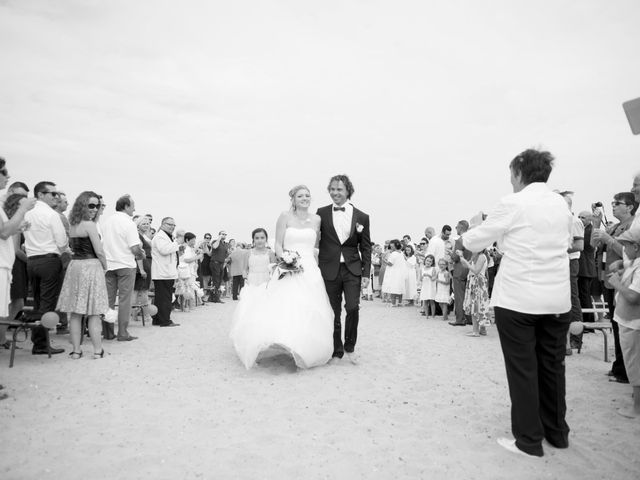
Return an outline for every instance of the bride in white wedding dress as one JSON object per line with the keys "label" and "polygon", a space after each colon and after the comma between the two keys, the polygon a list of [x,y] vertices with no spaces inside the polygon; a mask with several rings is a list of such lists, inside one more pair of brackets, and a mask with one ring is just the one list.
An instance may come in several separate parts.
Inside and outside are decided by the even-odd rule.
{"label": "bride in white wedding dress", "polygon": [[309,189],[301,184],[289,192],[292,204],[291,210],[280,215],[276,229],[275,250],[276,256],[281,257],[285,250],[296,251],[300,256],[304,272],[290,274],[279,280],[276,273],[268,282],[259,285],[247,285],[242,289],[239,302],[234,313],[230,335],[239,358],[248,370],[260,358],[276,353],[289,352],[298,368],[308,368],[325,364],[330,360],[333,352],[333,314],[317,262],[317,246],[320,227],[320,216],[308,212],[311,199]]}

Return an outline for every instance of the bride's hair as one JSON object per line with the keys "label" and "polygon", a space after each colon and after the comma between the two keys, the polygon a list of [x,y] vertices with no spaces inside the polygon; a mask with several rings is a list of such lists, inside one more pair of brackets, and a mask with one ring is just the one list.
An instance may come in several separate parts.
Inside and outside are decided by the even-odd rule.
{"label": "bride's hair", "polygon": [[305,190],[310,193],[310,192],[309,188],[305,185],[302,184],[294,186],[289,192],[289,195],[291,203],[291,208],[290,206],[291,211],[295,211],[296,210],[295,203],[295,197],[297,193],[301,190]]}

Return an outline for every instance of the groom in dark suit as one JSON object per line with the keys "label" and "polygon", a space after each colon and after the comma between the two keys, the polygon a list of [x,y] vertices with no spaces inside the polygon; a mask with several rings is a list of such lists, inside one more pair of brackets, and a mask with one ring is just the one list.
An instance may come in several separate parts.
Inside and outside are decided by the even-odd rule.
{"label": "groom in dark suit", "polygon": [[[336,175],[330,179],[328,188],[333,204],[318,209],[317,213],[321,218],[319,250],[319,266],[325,283],[325,287],[334,313],[334,348],[333,357],[342,358],[345,352],[352,363],[358,363],[354,352],[357,336],[361,288],[366,288],[369,284],[371,261],[371,249],[369,216],[356,208],[348,201],[354,193],[353,185],[346,175]],[[341,310],[343,293],[346,313],[344,343],[342,339]]]}

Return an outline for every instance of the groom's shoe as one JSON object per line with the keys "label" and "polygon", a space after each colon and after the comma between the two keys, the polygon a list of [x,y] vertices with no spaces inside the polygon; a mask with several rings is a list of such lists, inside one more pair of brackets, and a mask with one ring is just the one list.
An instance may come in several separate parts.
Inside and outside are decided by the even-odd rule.
{"label": "groom's shoe", "polygon": [[359,355],[358,355],[354,352],[345,352],[346,355],[349,361],[354,365],[358,365],[360,361]]}

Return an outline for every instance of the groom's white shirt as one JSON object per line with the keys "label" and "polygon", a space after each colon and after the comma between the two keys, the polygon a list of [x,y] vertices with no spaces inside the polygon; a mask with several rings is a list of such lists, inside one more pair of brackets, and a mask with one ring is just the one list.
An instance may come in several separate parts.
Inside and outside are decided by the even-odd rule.
{"label": "groom's white shirt", "polygon": [[[346,211],[335,211],[333,207],[340,207],[337,205],[332,203],[332,212],[333,224],[341,244],[342,244],[348,239],[351,229],[353,214],[353,206],[347,201],[343,206]],[[343,255],[341,254],[340,260],[341,264],[345,262]]]}

